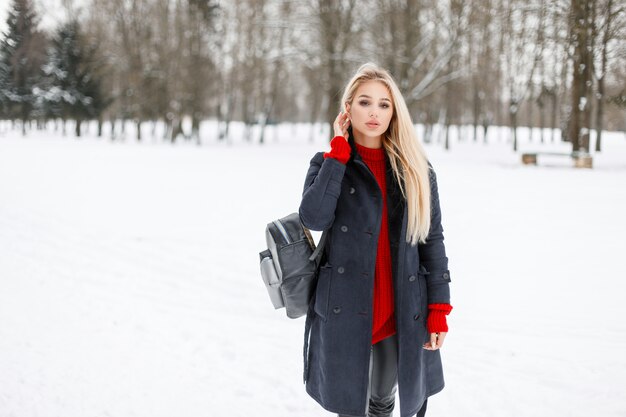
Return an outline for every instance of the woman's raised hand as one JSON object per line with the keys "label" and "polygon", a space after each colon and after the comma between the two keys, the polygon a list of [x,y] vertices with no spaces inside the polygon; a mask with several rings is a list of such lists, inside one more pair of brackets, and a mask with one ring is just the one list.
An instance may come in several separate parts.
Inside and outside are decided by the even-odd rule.
{"label": "woman's raised hand", "polygon": [[348,129],[350,123],[349,114],[342,111],[341,110],[333,124],[334,133],[333,137],[338,136],[343,136],[347,141],[349,136]]}

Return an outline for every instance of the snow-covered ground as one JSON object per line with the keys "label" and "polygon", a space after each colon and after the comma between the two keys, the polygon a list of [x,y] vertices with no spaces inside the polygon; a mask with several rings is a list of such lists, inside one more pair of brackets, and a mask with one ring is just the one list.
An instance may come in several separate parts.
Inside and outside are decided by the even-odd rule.
{"label": "snow-covered ground", "polygon": [[[50,131],[33,133],[24,138],[5,127],[0,135],[0,417],[93,417],[331,416],[305,393],[301,380],[304,319],[288,320],[282,310],[274,311],[259,276],[258,253],[264,246],[265,223],[296,210],[311,155],[328,147],[324,134],[310,144],[308,126],[283,126],[262,146],[237,140],[230,144],[166,144],[147,138],[143,143],[64,137]],[[442,351],[447,387],[430,399],[427,416],[490,417],[622,417],[626,415],[626,290],[626,138],[620,132],[605,135],[603,153],[594,157],[594,170],[572,169],[566,158],[543,159],[538,166],[521,166],[519,153],[514,155],[503,131],[492,130],[489,145],[453,142],[450,153],[435,144],[425,147],[438,173],[447,248],[451,270],[453,311],[449,319],[450,331]],[[541,148],[522,139],[521,149]]]}

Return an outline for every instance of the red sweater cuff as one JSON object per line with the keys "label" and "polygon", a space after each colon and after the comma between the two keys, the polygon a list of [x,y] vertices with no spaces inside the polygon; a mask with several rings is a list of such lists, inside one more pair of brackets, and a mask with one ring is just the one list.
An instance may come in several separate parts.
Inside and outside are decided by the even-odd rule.
{"label": "red sweater cuff", "polygon": [[331,151],[323,154],[324,158],[330,157],[338,160],[345,165],[349,159],[351,155],[351,148],[349,144],[346,139],[342,136],[335,136],[330,143],[331,147]]}
{"label": "red sweater cuff", "polygon": [[448,328],[447,324],[446,315],[448,315],[452,309],[452,306],[449,304],[428,304],[429,312],[427,322],[428,333],[448,332]]}

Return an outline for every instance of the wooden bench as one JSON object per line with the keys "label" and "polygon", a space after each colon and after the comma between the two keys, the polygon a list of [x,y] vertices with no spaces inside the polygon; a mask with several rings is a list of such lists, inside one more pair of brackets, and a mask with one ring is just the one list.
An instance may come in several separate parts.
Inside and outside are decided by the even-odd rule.
{"label": "wooden bench", "polygon": [[522,154],[522,163],[526,165],[531,164],[537,165],[537,158],[539,155],[546,156],[563,156],[572,158],[574,161],[574,167],[579,168],[592,168],[592,157],[589,153],[585,152],[578,151],[574,152],[562,152],[543,151],[539,152],[528,152]]}

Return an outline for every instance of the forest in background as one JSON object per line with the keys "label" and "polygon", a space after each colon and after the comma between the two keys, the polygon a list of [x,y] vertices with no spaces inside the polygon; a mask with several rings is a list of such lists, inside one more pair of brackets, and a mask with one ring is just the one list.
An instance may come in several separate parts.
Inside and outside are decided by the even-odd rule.
{"label": "forest in background", "polygon": [[540,142],[571,141],[573,151],[590,151],[590,132],[596,130],[595,151],[601,151],[602,130],[626,130],[626,3],[622,0],[444,0],[266,0],[89,0],[80,4],[63,0],[65,18],[52,30],[40,29],[40,17],[32,0],[10,0],[5,30],[0,36],[0,120],[11,120],[11,126],[26,135],[30,129],[65,129],[66,121],[73,120],[74,134],[80,138],[86,121],[98,121],[98,136],[122,137],[126,122],[136,123],[137,140],[141,140],[141,124],[159,122],[166,124],[163,141],[194,140],[201,144],[200,123],[208,118],[219,121],[214,140],[228,140],[231,121],[245,122],[245,136],[250,140],[253,125],[261,128],[260,143],[264,142],[265,125],[285,122],[332,123],[338,110],[343,87],[358,66],[369,60],[389,69],[405,97],[415,123],[426,125],[423,140],[428,143],[433,126],[472,125],[463,140],[484,141],[490,126],[510,126],[513,139],[513,149],[517,151],[517,131],[520,126],[553,128],[548,138],[541,129]]}

